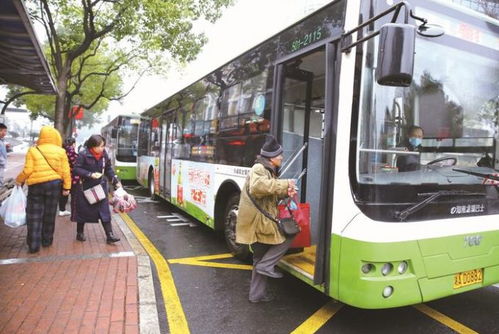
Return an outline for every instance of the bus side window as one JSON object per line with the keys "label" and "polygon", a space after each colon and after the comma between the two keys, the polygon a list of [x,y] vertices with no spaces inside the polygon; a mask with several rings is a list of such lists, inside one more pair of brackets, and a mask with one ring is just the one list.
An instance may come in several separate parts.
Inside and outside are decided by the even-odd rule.
{"label": "bus side window", "polygon": [[139,126],[139,135],[138,150],[138,154],[139,156],[143,156],[148,155],[148,150],[150,134],[150,121],[145,119],[142,119]]}

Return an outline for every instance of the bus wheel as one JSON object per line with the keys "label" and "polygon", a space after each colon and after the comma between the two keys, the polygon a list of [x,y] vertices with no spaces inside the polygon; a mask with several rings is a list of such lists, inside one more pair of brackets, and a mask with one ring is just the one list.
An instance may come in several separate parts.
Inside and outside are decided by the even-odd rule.
{"label": "bus wheel", "polygon": [[226,242],[229,249],[232,254],[238,259],[245,262],[251,262],[251,253],[248,245],[236,243],[236,225],[238,212],[239,200],[240,194],[233,194],[229,199],[225,210],[224,221],[224,233]]}
{"label": "bus wheel", "polygon": [[151,201],[152,200],[158,200],[158,196],[155,194],[154,189],[154,178],[152,170],[150,173],[149,171],[148,182],[148,188]]}

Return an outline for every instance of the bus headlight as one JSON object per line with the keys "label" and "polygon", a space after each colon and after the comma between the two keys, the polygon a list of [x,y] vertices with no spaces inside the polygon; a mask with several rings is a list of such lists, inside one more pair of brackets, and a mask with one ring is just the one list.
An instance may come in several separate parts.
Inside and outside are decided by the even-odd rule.
{"label": "bus headlight", "polygon": [[368,274],[370,272],[374,269],[374,265],[370,263],[367,263],[362,265],[361,270],[364,274]]}
{"label": "bus headlight", "polygon": [[382,294],[384,298],[386,298],[390,297],[393,293],[394,290],[392,286],[386,286],[383,290]]}
{"label": "bus headlight", "polygon": [[403,274],[407,271],[408,267],[408,263],[406,261],[402,261],[398,266],[398,268],[397,269],[399,274]]}
{"label": "bus headlight", "polygon": [[382,268],[381,271],[381,272],[383,275],[384,276],[388,275],[392,270],[393,269],[393,265],[390,263],[385,263]]}

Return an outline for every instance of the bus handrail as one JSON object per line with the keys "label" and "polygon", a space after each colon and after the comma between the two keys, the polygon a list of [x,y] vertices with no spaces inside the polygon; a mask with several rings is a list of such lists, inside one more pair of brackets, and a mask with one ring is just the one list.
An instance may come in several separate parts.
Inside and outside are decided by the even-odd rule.
{"label": "bus handrail", "polygon": [[308,145],[308,142],[305,142],[301,148],[297,151],[294,152],[288,160],[284,163],[280,173],[280,175],[284,175],[284,174],[298,157],[304,150]]}
{"label": "bus handrail", "polygon": [[359,148],[359,151],[365,152],[384,153],[404,154],[411,155],[418,155],[421,153],[417,151],[399,150],[393,150],[377,149]]}

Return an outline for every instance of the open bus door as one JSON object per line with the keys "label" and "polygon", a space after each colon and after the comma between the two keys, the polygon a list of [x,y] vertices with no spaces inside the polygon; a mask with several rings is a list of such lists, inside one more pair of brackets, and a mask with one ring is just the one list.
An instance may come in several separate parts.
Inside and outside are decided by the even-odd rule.
{"label": "open bus door", "polygon": [[277,65],[277,75],[274,106],[273,125],[272,131],[283,145],[285,158],[287,158],[295,152],[300,152],[288,164],[282,178],[296,178],[305,170],[305,175],[298,181],[300,201],[309,203],[311,211],[311,246],[298,253],[286,256],[282,261],[283,265],[300,274],[309,282],[320,285],[327,289],[330,239],[330,215],[324,214],[330,207],[327,202],[329,183],[327,179],[334,170],[334,161],[329,153],[332,147],[325,142],[330,138],[325,135],[327,121],[331,119],[332,106],[329,101],[332,96],[332,81],[327,79],[332,75],[333,61],[327,61],[335,56],[325,57],[334,54],[334,48],[331,44],[326,47],[322,47],[285,61]]}
{"label": "open bus door", "polygon": [[175,112],[168,112],[161,117],[161,140],[160,163],[161,167],[160,170],[160,187],[161,191],[160,191],[167,200],[171,200],[171,165],[172,159],[173,137],[174,139],[173,131],[175,127]]}

